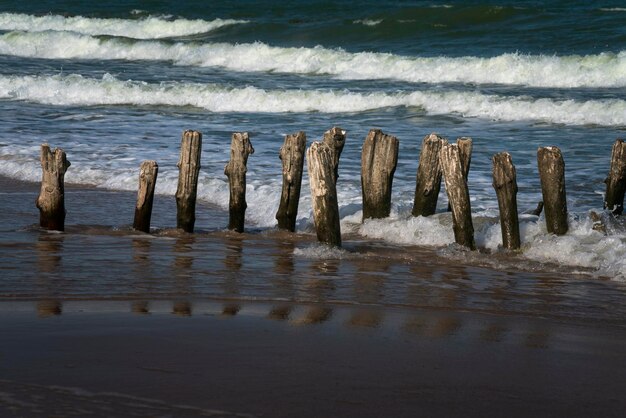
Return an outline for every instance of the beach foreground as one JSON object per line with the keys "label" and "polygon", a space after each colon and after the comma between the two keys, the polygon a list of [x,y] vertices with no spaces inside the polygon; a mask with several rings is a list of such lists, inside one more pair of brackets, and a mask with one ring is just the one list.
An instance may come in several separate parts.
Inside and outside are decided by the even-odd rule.
{"label": "beach foreground", "polygon": [[[619,416],[626,405],[621,393],[626,384],[624,293],[622,283],[558,268],[520,263],[517,256],[479,254],[473,257],[459,250],[393,246],[347,234],[342,251],[327,251],[317,245],[310,230],[295,234],[253,229],[243,235],[223,231],[224,214],[204,204],[198,210],[201,227],[196,234],[182,234],[165,227],[149,235],[134,232],[120,220],[132,212],[134,194],[71,186],[66,191],[69,211],[66,233],[40,231],[33,202],[39,185],[3,179],[2,219],[0,327],[4,332],[0,347],[0,415],[5,416],[354,416]],[[171,198],[156,196],[155,215],[159,222],[169,223],[173,215]]]}
{"label": "beach foreground", "polygon": [[626,366],[623,353],[626,342],[626,330],[616,327],[537,318],[484,315],[461,312],[325,305],[213,302],[202,301],[184,304],[169,301],[81,302],[54,304],[47,302],[2,303],[2,370],[0,411],[2,416],[317,416],[571,416],[620,416],[626,405],[622,394],[626,379]]}

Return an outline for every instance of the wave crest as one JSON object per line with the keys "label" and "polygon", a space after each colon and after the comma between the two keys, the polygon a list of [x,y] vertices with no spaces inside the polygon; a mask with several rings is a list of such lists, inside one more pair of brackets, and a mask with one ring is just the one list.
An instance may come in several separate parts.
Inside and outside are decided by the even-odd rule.
{"label": "wave crest", "polygon": [[186,36],[209,32],[228,25],[247,23],[245,20],[219,19],[208,21],[197,19],[192,20],[179,18],[174,20],[168,20],[158,17],[147,17],[139,19],[89,18],[80,16],[72,17],[66,17],[57,15],[35,16],[24,14],[0,13],[0,30],[13,31],[41,32],[46,31],[67,31],[87,35],[104,35],[128,37],[138,39],[154,39]]}
{"label": "wave crest", "polygon": [[351,113],[391,107],[416,107],[430,114],[454,114],[464,117],[475,117],[506,121],[532,120],[573,125],[595,124],[609,126],[626,126],[626,101],[615,99],[581,101],[489,95],[476,92],[442,91],[422,91],[387,93],[379,92],[363,93],[344,90],[266,90],[251,86],[239,88],[229,88],[214,84],[166,82],[156,84],[129,80],[122,81],[107,73],[102,79],[87,78],[79,75],[59,76],[0,76],[0,98],[12,100],[23,100],[52,105],[80,105],[85,106],[108,105],[192,106],[214,112],[286,113],[294,112]]}
{"label": "wave crest", "polygon": [[106,39],[66,32],[11,32],[0,36],[0,54],[47,59],[150,60],[169,61],[178,65],[209,67],[219,67],[242,72],[278,72],[283,73],[329,75],[339,79],[354,80],[389,79],[417,83],[455,83],[521,85],[535,87],[574,88],[626,87],[626,50],[616,54],[606,52],[595,55],[550,56],[509,53],[487,58],[475,57],[410,57],[384,53],[363,52],[353,53],[338,49],[294,47],[275,47],[259,42],[249,44],[164,42],[160,41],[130,41],[117,38]]}

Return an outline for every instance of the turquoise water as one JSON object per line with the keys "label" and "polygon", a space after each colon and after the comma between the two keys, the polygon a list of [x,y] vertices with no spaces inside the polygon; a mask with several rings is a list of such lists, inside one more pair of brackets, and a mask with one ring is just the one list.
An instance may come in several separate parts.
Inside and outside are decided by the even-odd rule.
{"label": "turquoise water", "polygon": [[[559,145],[565,158],[571,235],[559,238],[547,235],[542,219],[524,215],[522,227],[524,247],[520,262],[558,263],[622,281],[626,275],[626,233],[620,224],[610,225],[608,237],[594,230],[588,212],[602,210],[602,196],[612,142],[626,131],[626,7],[620,2],[415,2],[204,2],[124,1],[93,4],[72,1],[2,2],[0,6],[0,174],[15,179],[39,181],[38,147],[43,141],[65,149],[72,164],[65,178],[68,182],[118,190],[135,190],[138,165],[144,159],[158,159],[160,169],[157,193],[171,197],[176,189],[179,136],[184,129],[197,129],[204,133],[203,160],[198,197],[225,212],[229,189],[222,169],[229,157],[229,138],[233,131],[249,131],[256,152],[248,161],[248,226],[262,230],[274,228],[281,183],[278,150],[285,134],[306,130],[309,143],[335,124],[347,130],[349,137],[340,163],[339,198],[343,230],[368,239],[383,239],[394,245],[448,246],[453,240],[442,189],[438,216],[428,219],[410,217],[420,143],[424,136],[434,131],[452,140],[463,135],[474,138],[474,152],[469,182],[479,248],[496,252],[500,243],[496,196],[491,185],[491,155],[509,150],[517,168],[520,210],[533,209],[541,198],[536,167],[536,151],[538,146]],[[361,225],[360,146],[370,128],[378,128],[400,139],[400,156],[394,184],[392,218]],[[311,231],[310,199],[306,177],[297,228]],[[81,223],[69,210],[68,223]],[[225,225],[199,225],[206,229],[220,229]],[[156,218],[155,227],[171,226]]]}

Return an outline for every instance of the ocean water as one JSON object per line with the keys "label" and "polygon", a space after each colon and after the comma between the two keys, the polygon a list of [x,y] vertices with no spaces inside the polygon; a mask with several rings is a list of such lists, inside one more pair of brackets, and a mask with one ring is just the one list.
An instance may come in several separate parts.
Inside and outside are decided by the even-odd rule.
{"label": "ocean water", "polygon": [[[433,131],[452,140],[462,136],[473,137],[474,147],[469,182],[479,262],[487,262],[501,245],[496,196],[491,184],[491,155],[509,151],[517,168],[519,211],[532,210],[541,199],[536,159],[538,146],[559,146],[565,159],[570,233],[560,238],[547,234],[542,216],[521,215],[523,251],[514,257],[520,268],[558,265],[616,281],[626,281],[626,227],[606,216],[607,234],[593,230],[589,211],[601,212],[612,143],[626,132],[626,8],[622,2],[449,1],[293,2],[250,1],[226,2],[111,1],[95,3],[64,0],[28,2],[2,1],[0,14],[0,176],[35,182],[40,180],[39,150],[41,142],[65,149],[71,163],[66,182],[120,191],[135,191],[140,161],[153,158],[159,162],[158,199],[174,198],[181,131],[191,128],[203,132],[202,166],[198,194],[203,203],[227,214],[228,184],[222,170],[228,159],[231,132],[248,131],[256,151],[248,160],[246,227],[261,232],[274,229],[282,178],[278,151],[286,134],[304,130],[309,144],[334,125],[347,130],[347,142],[340,160],[338,189],[343,231],[361,240],[381,240],[392,247],[425,246],[445,255],[454,240],[443,186],[436,216],[425,218],[410,217],[421,138]],[[393,186],[393,207],[390,219],[361,221],[360,150],[367,132],[375,127],[400,138],[400,154]],[[297,229],[310,234],[312,221],[308,181],[305,174]],[[316,247],[294,250],[299,257],[328,257]],[[170,219],[153,217],[154,227],[171,227]],[[68,208],[67,224],[85,224]],[[221,230],[226,224],[199,224],[203,230]]]}

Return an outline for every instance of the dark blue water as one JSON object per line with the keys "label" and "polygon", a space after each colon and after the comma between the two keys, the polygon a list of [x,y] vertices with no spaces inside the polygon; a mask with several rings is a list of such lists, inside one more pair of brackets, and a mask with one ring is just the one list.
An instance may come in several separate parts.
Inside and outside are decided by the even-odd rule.
{"label": "dark blue water", "polygon": [[[491,56],[513,51],[532,54],[590,54],[609,51],[620,52],[626,42],[624,26],[625,4],[620,1],[591,2],[583,1],[553,1],[549,2],[527,1],[449,1],[445,2],[423,1],[302,1],[286,2],[264,1],[213,1],[209,4],[199,1],[113,1],[94,3],[69,1],[3,2],[2,10],[35,15],[53,14],[102,18],[137,18],[154,15],[210,20],[216,18],[249,20],[252,24],[224,29],[198,38],[204,40],[235,42],[249,42],[260,41],[282,46],[314,46],[341,47],[351,51],[368,50],[413,55],[438,56]],[[355,25],[355,21],[381,22],[373,26]]]}

